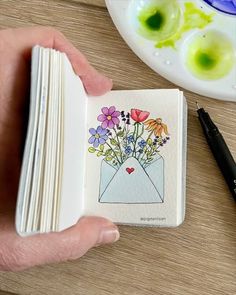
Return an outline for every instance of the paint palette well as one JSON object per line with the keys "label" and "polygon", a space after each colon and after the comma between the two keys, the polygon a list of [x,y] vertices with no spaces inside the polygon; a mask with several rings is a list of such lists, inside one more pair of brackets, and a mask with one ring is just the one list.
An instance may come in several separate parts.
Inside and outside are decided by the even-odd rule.
{"label": "paint palette well", "polygon": [[209,1],[199,0],[190,1],[184,0],[122,0],[118,1],[112,0],[105,0],[110,14],[117,28],[124,39],[134,52],[149,66],[155,71],[167,79],[178,85],[197,93],[211,97],[225,100],[236,101],[236,16],[232,14],[222,12],[211,6]]}

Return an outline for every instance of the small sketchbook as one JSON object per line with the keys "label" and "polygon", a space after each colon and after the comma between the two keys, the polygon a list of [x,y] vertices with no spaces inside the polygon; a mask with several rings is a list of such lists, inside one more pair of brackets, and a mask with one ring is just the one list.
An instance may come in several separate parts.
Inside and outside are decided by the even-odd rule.
{"label": "small sketchbook", "polygon": [[35,46],[32,51],[31,92],[29,121],[20,180],[16,213],[16,230],[22,236],[37,233],[43,233],[63,230],[73,225],[83,216],[92,215],[105,217],[119,224],[175,227],[183,222],[185,213],[186,146],[187,106],[182,92],[176,89],[166,90],[115,90],[98,97],[88,96],[79,77],[75,73],[66,55],[53,49]]}

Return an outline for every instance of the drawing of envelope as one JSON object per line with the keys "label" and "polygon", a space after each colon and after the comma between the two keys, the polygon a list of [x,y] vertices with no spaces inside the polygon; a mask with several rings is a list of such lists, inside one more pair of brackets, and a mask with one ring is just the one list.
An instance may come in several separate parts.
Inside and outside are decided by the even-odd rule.
{"label": "drawing of envelope", "polygon": [[99,196],[99,202],[104,203],[132,203],[130,204],[139,203],[162,203],[164,199],[164,161],[160,154],[157,159],[143,168],[137,159],[133,157],[128,158],[120,167],[118,170],[104,160],[102,161],[101,168],[101,174]]}

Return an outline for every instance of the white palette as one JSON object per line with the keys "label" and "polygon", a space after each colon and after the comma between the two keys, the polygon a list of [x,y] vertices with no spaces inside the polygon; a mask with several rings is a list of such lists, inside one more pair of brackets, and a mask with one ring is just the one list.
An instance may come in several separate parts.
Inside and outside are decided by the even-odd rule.
{"label": "white palette", "polygon": [[[169,46],[165,46],[161,48],[156,48],[158,36],[156,37],[145,36],[141,31],[139,17],[142,10],[149,6],[159,5],[164,0],[106,0],[106,4],[110,14],[118,30],[126,42],[139,58],[155,71],[170,81],[187,89],[202,95],[223,100],[236,101],[236,16],[229,15],[220,12],[211,7],[202,0],[187,1],[185,0],[177,0],[165,1],[169,5],[177,3],[180,15],[180,21],[179,26],[183,25],[184,21],[184,13],[186,3],[192,3],[205,14],[212,15],[212,21],[203,28],[195,28],[184,32],[179,40],[175,42],[175,48]],[[189,50],[191,46],[196,38],[206,38],[211,45],[213,50],[219,46],[223,45],[219,50],[220,56],[227,58],[218,64],[218,70],[228,62],[231,68],[219,77],[207,79],[204,75],[198,75],[189,68],[188,63]],[[176,10],[175,6],[170,14],[170,7],[167,7],[168,13],[172,19],[176,17]],[[231,47],[223,46],[228,39],[228,41]],[[212,34],[215,44],[211,42]]]}

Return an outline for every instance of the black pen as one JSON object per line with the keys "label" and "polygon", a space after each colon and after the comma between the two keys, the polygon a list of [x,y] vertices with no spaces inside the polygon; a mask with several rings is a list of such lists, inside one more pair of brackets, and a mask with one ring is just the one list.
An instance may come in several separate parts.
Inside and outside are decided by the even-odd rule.
{"label": "black pen", "polygon": [[236,164],[234,159],[224,139],[216,125],[214,124],[209,115],[203,108],[199,107],[197,102],[197,111],[199,118],[201,124],[206,138],[208,143],[220,169],[236,202]]}

